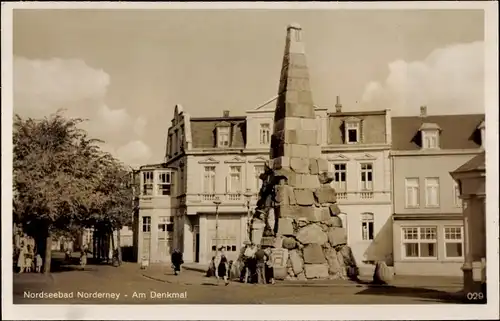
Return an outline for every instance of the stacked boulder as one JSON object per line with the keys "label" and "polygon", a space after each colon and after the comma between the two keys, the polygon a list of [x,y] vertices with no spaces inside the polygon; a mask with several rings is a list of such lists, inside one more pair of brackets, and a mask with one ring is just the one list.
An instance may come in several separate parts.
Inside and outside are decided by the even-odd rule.
{"label": "stacked boulder", "polygon": [[271,139],[270,160],[265,172],[260,177],[263,181],[252,225],[251,239],[253,243],[275,248],[284,260],[274,266],[276,279],[284,278],[293,279],[336,278],[356,277],[357,272],[356,265],[350,248],[347,244],[347,234],[338,215],[340,211],[336,203],[335,190],[330,186],[334,176],[328,172],[328,162],[321,156],[320,137],[309,82],[308,72],[303,45],[301,41],[301,28],[297,25],[292,25],[288,28],[276,109],[274,117],[274,131]]}

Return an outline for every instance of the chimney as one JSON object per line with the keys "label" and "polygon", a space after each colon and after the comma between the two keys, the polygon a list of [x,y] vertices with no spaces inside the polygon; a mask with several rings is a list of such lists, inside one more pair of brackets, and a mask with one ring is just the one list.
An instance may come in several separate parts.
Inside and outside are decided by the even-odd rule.
{"label": "chimney", "polygon": [[420,109],[420,117],[427,117],[427,106],[421,106]]}
{"label": "chimney", "polygon": [[337,113],[341,113],[342,111],[342,104],[340,102],[340,97],[338,96],[336,96],[336,102],[335,106],[336,110]]}
{"label": "chimney", "polygon": [[228,110],[223,110],[223,117],[226,118],[230,116],[230,111]]}

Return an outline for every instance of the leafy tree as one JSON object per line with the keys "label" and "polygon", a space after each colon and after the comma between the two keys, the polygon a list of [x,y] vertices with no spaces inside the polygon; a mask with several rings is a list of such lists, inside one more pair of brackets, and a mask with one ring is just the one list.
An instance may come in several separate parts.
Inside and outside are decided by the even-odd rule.
{"label": "leafy tree", "polygon": [[14,174],[14,221],[22,224],[26,231],[37,240],[38,251],[45,250],[44,273],[50,272],[51,252],[51,237],[55,230],[74,230],[76,226],[108,226],[115,229],[127,223],[127,217],[131,215],[131,198],[127,200],[129,193],[124,179],[126,171],[123,165],[107,153],[102,152],[97,145],[99,140],[89,139],[86,132],[77,127],[84,120],[76,118],[66,119],[60,112],[42,119],[25,119],[15,115],[13,136],[14,150],[13,170]]}

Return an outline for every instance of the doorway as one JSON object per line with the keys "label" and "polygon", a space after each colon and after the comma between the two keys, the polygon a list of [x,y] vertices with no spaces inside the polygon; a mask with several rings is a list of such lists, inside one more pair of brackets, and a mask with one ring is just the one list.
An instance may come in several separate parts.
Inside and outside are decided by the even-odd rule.
{"label": "doorway", "polygon": [[195,235],[195,262],[199,263],[200,247],[200,235],[198,231]]}

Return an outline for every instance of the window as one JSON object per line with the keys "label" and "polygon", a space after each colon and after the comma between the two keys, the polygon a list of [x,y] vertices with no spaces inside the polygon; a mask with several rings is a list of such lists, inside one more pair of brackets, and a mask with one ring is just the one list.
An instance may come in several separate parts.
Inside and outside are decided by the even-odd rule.
{"label": "window", "polygon": [[168,137],[167,152],[167,156],[171,157],[172,155],[172,135],[169,135]]}
{"label": "window", "polygon": [[359,141],[359,122],[346,122],[345,124],[346,128],[345,133],[346,138],[346,142],[349,144],[358,143]]}
{"label": "window", "polygon": [[425,179],[426,199],[426,207],[438,207],[439,205],[439,178],[427,178]]}
{"label": "window", "polygon": [[269,145],[270,141],[270,124],[266,123],[260,125],[260,144],[263,145]]}
{"label": "window", "polygon": [[459,226],[455,226],[451,227],[444,227],[445,241],[445,258],[463,258],[463,228]]}
{"label": "window", "polygon": [[424,131],[422,132],[423,138],[423,147],[432,149],[433,148],[438,148],[439,144],[438,143],[438,138],[439,136],[438,131]]}
{"label": "window", "polygon": [[215,179],[216,175],[215,166],[206,166],[204,170],[204,171],[203,192],[206,193],[210,194],[214,194],[215,192]]}
{"label": "window", "polygon": [[153,195],[153,186],[154,178],[152,170],[147,172],[143,172],[143,195],[149,195],[147,196]]}
{"label": "window", "polygon": [[218,139],[218,147],[229,147],[229,134],[230,128],[228,127],[218,127],[217,131]]}
{"label": "window", "polygon": [[229,192],[232,193],[240,193],[241,191],[241,166],[230,166],[230,181]]}
{"label": "window", "polygon": [[456,207],[462,207],[462,200],[460,197],[460,191],[458,183],[455,181],[453,181],[453,189],[454,203]]}
{"label": "window", "polygon": [[346,180],[346,175],[347,173],[346,168],[346,164],[344,163],[340,163],[338,164],[334,164],[334,179],[333,184],[334,182],[334,188],[339,191],[346,191],[347,187]]}
{"label": "window", "polygon": [[370,163],[365,163],[361,164],[361,189],[364,190],[372,190],[373,188],[373,165]]}
{"label": "window", "polygon": [[264,173],[265,169],[265,166],[263,165],[256,165],[254,168],[255,186],[256,190],[259,191],[262,185],[262,180],[260,179],[260,175]]}
{"label": "window", "polygon": [[165,240],[170,239],[169,232],[173,232],[173,217],[169,216],[161,216],[160,218],[159,216],[158,233],[158,239],[161,240]]}
{"label": "window", "polygon": [[158,185],[157,183],[158,189],[158,195],[170,195],[171,177],[171,176],[170,172],[158,172]]}
{"label": "window", "polygon": [[481,139],[481,145],[484,149],[485,145],[485,129],[484,127],[480,129]]}
{"label": "window", "polygon": [[152,232],[151,231],[151,217],[149,216],[143,216],[142,219],[142,231],[146,233]]}
{"label": "window", "polygon": [[405,181],[405,187],[406,191],[405,200],[405,204],[407,208],[414,208],[419,207],[419,178],[406,178]]}
{"label": "window", "polygon": [[406,258],[437,258],[437,236],[436,238],[437,228],[435,227],[402,227],[403,241],[403,256]]}
{"label": "window", "polygon": [[374,217],[373,213],[363,213],[361,217],[362,221],[361,225],[362,229],[362,240],[373,240],[374,236]]}
{"label": "window", "polygon": [[212,240],[211,250],[216,252],[217,246],[220,250],[221,248],[227,253],[225,254],[230,254],[227,252],[235,252],[237,251],[236,240],[235,238],[219,238],[218,242],[214,237]]}

